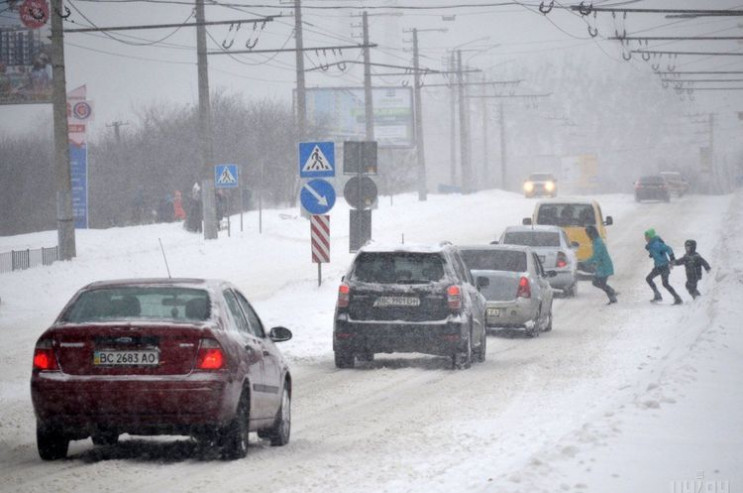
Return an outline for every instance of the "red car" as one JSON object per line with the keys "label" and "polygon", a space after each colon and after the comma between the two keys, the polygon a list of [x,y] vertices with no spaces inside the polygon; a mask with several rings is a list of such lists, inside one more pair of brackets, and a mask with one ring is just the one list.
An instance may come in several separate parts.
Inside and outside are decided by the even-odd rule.
{"label": "red car", "polygon": [[31,391],[37,422],[37,449],[42,460],[54,460],[66,457],[70,440],[91,438],[95,445],[114,445],[123,433],[134,435],[191,435],[203,445],[217,448],[224,459],[237,459],[246,456],[249,432],[255,432],[278,447],[289,442],[291,419],[290,409],[292,381],[288,366],[274,343],[291,339],[291,330],[277,326],[266,332],[258,316],[246,298],[227,281],[195,279],[128,279],[93,283],[79,290],[64,308],[54,323],[39,337],[34,351]]}

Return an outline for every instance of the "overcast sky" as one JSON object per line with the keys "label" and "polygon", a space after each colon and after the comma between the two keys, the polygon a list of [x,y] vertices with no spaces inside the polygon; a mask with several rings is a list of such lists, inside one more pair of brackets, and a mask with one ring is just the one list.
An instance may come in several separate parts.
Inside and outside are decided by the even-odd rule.
{"label": "overcast sky", "polygon": [[[612,16],[607,12],[582,18],[577,13],[556,8],[546,16],[538,12],[539,2],[506,2],[476,0],[462,3],[484,5],[476,8],[460,7],[454,2],[412,0],[400,1],[315,0],[303,2],[304,47],[319,47],[360,43],[362,5],[370,13],[371,41],[380,46],[372,51],[372,62],[409,66],[411,57],[410,29],[418,27],[422,66],[440,70],[446,51],[460,45],[468,62],[495,79],[505,66],[517,71],[518,67],[579,52],[588,55],[592,66],[587,68],[587,77],[591,77],[593,63],[617,70],[652,71],[651,66],[637,55],[625,63],[618,42],[606,40],[616,30],[651,36],[674,35],[738,36],[743,30],[740,17],[706,17],[691,19],[670,19],[661,14],[633,14]],[[65,34],[66,79],[68,91],[85,84],[95,107],[95,120],[89,127],[93,136],[110,130],[114,121],[136,125],[143,109],[153,105],[183,106],[196,104],[198,97],[194,27],[174,29]],[[208,56],[210,89],[251,98],[268,98],[290,102],[296,79],[294,53]],[[253,49],[293,48],[293,3],[272,0],[256,3],[242,1],[214,3],[206,8],[207,21],[256,19],[266,15],[283,15],[255,28],[245,23],[235,32],[229,25],[208,27],[208,51],[220,51],[232,41],[231,50],[242,49],[258,40]],[[148,0],[139,2],[74,0],[66,2],[72,14],[65,20],[65,29],[95,26],[100,27],[194,22],[192,4],[187,1]],[[0,131],[4,134],[51,131],[51,105],[17,105],[0,107]],[[615,1],[594,2],[605,7],[715,9],[743,8],[743,2],[731,0],[667,0]],[[307,72],[307,87],[361,86],[363,75],[361,66],[348,63],[344,73],[337,68]],[[689,110],[706,112],[743,108],[743,91],[698,91]],[[736,56],[698,57],[682,56],[674,60],[677,70],[743,70],[743,58]],[[650,46],[654,49],[701,51],[742,51],[739,41],[682,42],[657,41]],[[305,58],[306,70],[337,61],[361,61],[361,50],[347,49],[339,52],[308,52]],[[374,85],[402,85],[403,76],[374,77]],[[549,89],[530,79],[528,90],[537,92]],[[588,25],[598,27],[599,35],[592,39],[588,33]],[[711,85],[731,87],[743,84],[719,83]],[[377,67],[376,74],[395,70]],[[427,83],[444,82],[429,76]],[[438,5],[454,6],[440,9],[429,8]],[[3,10],[2,17],[13,14]]]}

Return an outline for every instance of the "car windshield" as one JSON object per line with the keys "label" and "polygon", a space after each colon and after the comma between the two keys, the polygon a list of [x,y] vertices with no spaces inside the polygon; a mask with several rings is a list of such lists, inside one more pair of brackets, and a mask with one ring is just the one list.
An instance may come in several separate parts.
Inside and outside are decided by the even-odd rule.
{"label": "car windshield", "polygon": [[526,255],[524,251],[506,250],[462,250],[462,256],[469,270],[494,270],[518,272],[525,272],[527,267]]}
{"label": "car windshield", "polygon": [[539,209],[537,219],[537,224],[547,225],[570,226],[581,226],[596,225],[596,219],[592,205],[588,204],[543,204]]}
{"label": "car windshield", "polygon": [[529,176],[529,180],[534,181],[549,181],[553,180],[552,175],[548,174],[540,173],[536,173]]}
{"label": "car windshield", "polygon": [[435,282],[441,280],[444,276],[444,269],[443,260],[440,255],[432,253],[398,252],[382,253],[369,252],[359,254],[356,259],[353,271],[350,278],[357,281],[390,284],[410,284]]}
{"label": "car windshield", "polygon": [[560,247],[560,238],[558,232],[534,231],[512,231],[505,234],[502,243],[528,246],[535,247]]}
{"label": "car windshield", "polygon": [[206,321],[210,315],[210,303],[207,291],[199,289],[176,287],[133,286],[102,288],[83,292],[61,316],[62,322],[77,323],[101,322],[125,319],[138,319],[171,321],[175,320],[192,321]]}

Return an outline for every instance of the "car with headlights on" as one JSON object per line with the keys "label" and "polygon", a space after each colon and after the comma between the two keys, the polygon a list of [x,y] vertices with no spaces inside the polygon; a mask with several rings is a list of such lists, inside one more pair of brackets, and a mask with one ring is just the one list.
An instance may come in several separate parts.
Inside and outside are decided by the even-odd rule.
{"label": "car with headlights on", "polygon": [[31,395],[36,418],[38,453],[43,460],[61,459],[67,455],[70,441],[91,438],[94,445],[115,445],[122,434],[139,435],[189,435],[227,459],[243,458],[247,452],[249,432],[255,432],[275,446],[285,445],[290,438],[292,380],[289,367],[275,344],[292,338],[291,330],[278,326],[267,331],[247,298],[231,283],[221,280],[160,278],[156,279],[127,279],[95,282],[80,289],[65,306],[55,321],[38,339],[34,348],[31,382]]}
{"label": "car with headlights on", "polygon": [[539,196],[555,197],[557,194],[557,179],[550,173],[536,172],[530,174],[524,182],[523,185],[524,196],[528,198]]}
{"label": "car with headlights on", "polygon": [[554,271],[545,271],[535,251],[529,246],[489,244],[491,245],[467,245],[459,247],[466,265],[474,276],[487,278],[489,282],[484,285],[481,291],[486,300],[486,324],[488,328],[524,328],[526,333],[530,337],[538,336],[540,332],[552,330],[552,318],[553,292],[547,279],[555,275]]}
{"label": "car with headlights on", "polygon": [[580,244],[576,242],[570,242],[564,230],[558,226],[544,225],[536,225],[526,226],[519,225],[507,227],[500,236],[498,244],[522,245],[531,247],[536,254],[545,270],[555,272],[554,276],[548,277],[549,284],[554,289],[561,290],[565,296],[576,296],[578,287],[577,260],[575,252]]}
{"label": "car with headlights on", "polygon": [[457,247],[449,243],[432,245],[422,244],[384,244],[372,242],[360,248],[339,287],[334,319],[333,346],[336,368],[354,368],[356,361],[371,361],[376,353],[419,353],[450,357],[454,369],[469,368],[472,361],[483,362],[486,357],[487,336],[484,321],[485,300],[480,291],[488,279],[474,279],[465,265]]}

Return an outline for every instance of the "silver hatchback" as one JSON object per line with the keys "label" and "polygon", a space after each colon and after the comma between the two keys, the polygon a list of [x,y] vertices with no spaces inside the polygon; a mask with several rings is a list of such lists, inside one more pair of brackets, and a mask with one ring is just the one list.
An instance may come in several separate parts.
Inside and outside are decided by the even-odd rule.
{"label": "silver hatchback", "polygon": [[578,283],[576,250],[579,246],[577,242],[571,243],[563,229],[559,226],[543,225],[536,225],[522,226],[508,226],[501,235],[498,244],[506,244],[530,246],[536,253],[544,269],[548,271],[555,271],[555,275],[549,278],[549,283],[551,287],[562,291],[565,296],[573,297],[577,294]]}
{"label": "silver hatchback", "polygon": [[475,246],[460,246],[461,255],[473,276],[489,278],[489,284],[480,289],[486,300],[486,325],[490,328],[524,328],[528,336],[533,337],[544,331],[552,330],[552,316],[553,292],[547,278],[555,275],[555,271],[545,271],[535,251],[528,246],[506,245],[479,245]]}

